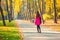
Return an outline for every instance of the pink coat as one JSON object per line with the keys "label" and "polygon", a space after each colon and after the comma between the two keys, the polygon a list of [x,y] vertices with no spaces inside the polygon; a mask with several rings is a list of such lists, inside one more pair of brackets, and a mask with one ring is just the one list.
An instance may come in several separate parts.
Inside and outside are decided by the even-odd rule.
{"label": "pink coat", "polygon": [[35,19],[35,25],[40,25],[41,23],[41,17],[40,19],[39,17]]}

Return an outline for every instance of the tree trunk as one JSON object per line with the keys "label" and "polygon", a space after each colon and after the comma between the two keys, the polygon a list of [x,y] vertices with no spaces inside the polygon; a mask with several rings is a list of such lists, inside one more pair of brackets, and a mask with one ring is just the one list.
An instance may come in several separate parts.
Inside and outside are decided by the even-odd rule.
{"label": "tree trunk", "polygon": [[29,0],[27,0],[27,7],[28,15],[28,19],[30,19],[30,4]]}
{"label": "tree trunk", "polygon": [[44,12],[45,8],[45,5],[44,0],[41,0],[42,3],[42,6],[40,6],[40,1],[39,3],[40,0],[38,0],[38,3],[40,11],[41,18],[43,25],[44,23],[43,14],[45,11]]}
{"label": "tree trunk", "polygon": [[53,0],[54,6],[54,23],[57,23],[57,17],[56,6],[56,0]]}
{"label": "tree trunk", "polygon": [[43,14],[45,13],[44,9],[45,11],[45,4],[44,0],[42,0],[42,13],[41,11],[42,15],[42,20],[44,25],[44,23]]}
{"label": "tree trunk", "polygon": [[9,22],[11,22],[13,18],[12,15],[13,17],[12,12],[12,0],[10,0],[10,11],[9,18],[10,18]]}
{"label": "tree trunk", "polygon": [[8,0],[6,0],[6,8],[8,15],[8,19],[10,22],[10,14],[8,8]]}
{"label": "tree trunk", "polygon": [[2,17],[3,23],[5,27],[6,25],[4,17],[3,12],[3,11],[1,7],[1,0],[0,1],[0,10]]}

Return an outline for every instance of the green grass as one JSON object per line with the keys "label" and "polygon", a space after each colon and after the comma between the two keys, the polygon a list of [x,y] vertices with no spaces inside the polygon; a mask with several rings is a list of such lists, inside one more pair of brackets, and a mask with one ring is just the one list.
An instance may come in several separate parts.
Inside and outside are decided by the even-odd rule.
{"label": "green grass", "polygon": [[[7,28],[3,27],[0,28],[0,39],[2,39],[2,40],[19,40],[20,38],[19,38],[19,33],[18,33],[18,30],[15,27],[7,27]],[[4,29],[5,28],[5,29]]]}
{"label": "green grass", "polygon": [[13,21],[9,23],[9,21],[8,20],[4,21],[6,22],[6,26],[3,26],[3,24],[1,20],[0,21],[0,40],[20,40],[19,33],[18,34],[18,29],[17,29],[15,24],[14,21]]}
{"label": "green grass", "polygon": [[[9,22],[8,20],[5,20],[6,26],[13,27],[11,26],[15,26],[14,21]],[[3,22],[4,21],[0,20],[0,26],[3,26]]]}
{"label": "green grass", "polygon": [[16,32],[17,33],[13,32],[0,32],[0,36],[2,40],[19,40],[20,38],[19,39],[19,34]]}

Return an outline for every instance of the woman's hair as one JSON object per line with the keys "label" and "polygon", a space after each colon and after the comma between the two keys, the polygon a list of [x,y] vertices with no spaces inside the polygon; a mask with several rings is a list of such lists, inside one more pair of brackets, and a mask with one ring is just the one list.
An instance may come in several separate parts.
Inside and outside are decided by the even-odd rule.
{"label": "woman's hair", "polygon": [[37,11],[36,16],[37,17],[35,18],[40,17],[40,15],[38,11]]}

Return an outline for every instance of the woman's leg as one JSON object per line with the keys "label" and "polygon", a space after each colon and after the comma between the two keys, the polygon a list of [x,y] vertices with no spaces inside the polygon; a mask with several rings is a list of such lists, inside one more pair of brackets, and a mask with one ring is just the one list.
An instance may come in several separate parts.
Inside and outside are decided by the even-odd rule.
{"label": "woman's leg", "polygon": [[41,32],[41,30],[39,25],[37,25],[37,30],[40,34]]}
{"label": "woman's leg", "polygon": [[41,32],[41,26],[40,28],[40,34]]}

